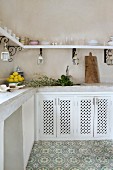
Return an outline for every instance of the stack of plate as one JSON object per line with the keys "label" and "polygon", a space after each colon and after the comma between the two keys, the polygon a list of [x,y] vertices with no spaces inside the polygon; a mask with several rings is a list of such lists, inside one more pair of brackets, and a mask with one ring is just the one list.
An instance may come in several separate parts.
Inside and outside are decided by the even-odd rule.
{"label": "stack of plate", "polygon": [[95,46],[95,45],[99,45],[99,42],[96,40],[90,40],[89,42],[88,40],[88,45]]}
{"label": "stack of plate", "polygon": [[40,41],[40,45],[50,45],[50,42],[48,41]]}

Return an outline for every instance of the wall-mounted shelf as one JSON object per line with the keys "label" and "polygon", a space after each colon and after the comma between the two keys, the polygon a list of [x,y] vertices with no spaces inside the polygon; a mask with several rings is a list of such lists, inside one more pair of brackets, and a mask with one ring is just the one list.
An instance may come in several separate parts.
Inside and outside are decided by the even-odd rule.
{"label": "wall-mounted shelf", "polygon": [[109,46],[101,45],[97,46],[99,45],[24,45],[21,43],[14,37],[7,32],[7,31],[0,27],[0,34],[1,34],[9,39],[15,43],[19,46],[25,49],[38,49],[42,48],[49,49],[74,49],[72,48],[81,49],[113,49],[113,46]]}
{"label": "wall-mounted shelf", "polygon": [[52,48],[57,49],[61,49],[59,48],[64,49],[74,49],[72,48],[81,49],[113,49],[113,46],[99,46],[95,45],[97,46],[85,45],[33,45],[35,46],[31,45],[24,45],[24,47],[22,48],[29,49],[35,49],[40,48],[44,48],[48,49],[46,48],[51,49],[49,48],[54,49]]}

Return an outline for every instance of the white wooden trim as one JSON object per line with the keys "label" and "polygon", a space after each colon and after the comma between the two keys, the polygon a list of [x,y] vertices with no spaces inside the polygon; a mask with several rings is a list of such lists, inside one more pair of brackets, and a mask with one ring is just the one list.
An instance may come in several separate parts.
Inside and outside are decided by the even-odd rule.
{"label": "white wooden trim", "polygon": [[4,121],[2,122],[0,122],[0,170],[4,170]]}

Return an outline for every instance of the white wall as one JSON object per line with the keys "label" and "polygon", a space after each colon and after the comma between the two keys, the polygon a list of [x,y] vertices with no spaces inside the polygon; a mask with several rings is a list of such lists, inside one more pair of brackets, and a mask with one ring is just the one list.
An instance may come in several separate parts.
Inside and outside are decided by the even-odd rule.
{"label": "white wall", "polygon": [[[113,35],[113,12],[113,0],[104,1],[106,0],[97,0],[93,1],[89,0],[81,0],[77,1],[73,0],[34,0],[30,1],[26,0],[22,0],[18,1],[10,0],[8,2],[1,0],[0,11],[1,15],[1,19],[5,25],[12,29],[16,34],[18,36],[26,36],[30,38],[30,39],[41,40],[64,42],[67,36],[69,40],[72,36],[75,43],[83,43],[91,39],[96,39],[100,42],[103,43],[108,41],[110,36]],[[101,81],[104,82],[108,81],[113,82],[113,77],[111,73],[113,70],[113,66],[107,66],[104,62],[103,54],[103,50],[98,51],[98,50],[80,50],[78,55],[80,59],[80,63],[79,66],[73,66],[71,60],[72,55],[70,49],[44,49],[43,53],[45,60],[45,64],[42,66],[37,65],[37,55],[39,54],[39,50],[25,50],[22,52],[18,52],[14,57],[14,68],[19,65],[23,70],[27,79],[32,77],[33,73],[43,73],[53,77],[58,77],[62,74],[65,74],[66,66],[69,65],[70,73],[73,77],[76,82],[84,82],[85,69],[84,64],[84,56],[89,54],[90,51],[98,57],[98,61]],[[13,10],[11,9],[13,5]],[[6,68],[6,66],[3,67]]]}

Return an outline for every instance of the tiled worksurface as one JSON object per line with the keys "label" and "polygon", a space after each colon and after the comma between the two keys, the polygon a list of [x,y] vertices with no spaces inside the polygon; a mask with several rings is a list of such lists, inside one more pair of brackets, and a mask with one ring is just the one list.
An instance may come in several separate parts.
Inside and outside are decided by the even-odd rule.
{"label": "tiled worksurface", "polygon": [[40,142],[35,142],[33,147],[29,161],[26,170],[113,170],[113,141],[38,141]]}

